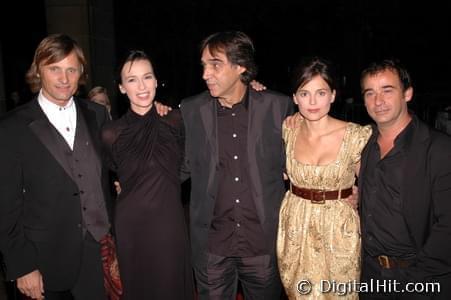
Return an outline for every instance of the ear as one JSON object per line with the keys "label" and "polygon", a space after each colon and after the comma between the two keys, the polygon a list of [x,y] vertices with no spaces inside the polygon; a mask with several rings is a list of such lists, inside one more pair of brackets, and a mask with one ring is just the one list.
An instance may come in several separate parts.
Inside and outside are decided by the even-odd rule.
{"label": "ear", "polygon": [[156,78],[155,80],[155,88],[159,87],[158,86],[158,82]]}
{"label": "ear", "polygon": [[333,90],[332,93],[331,97],[332,95],[330,103],[333,103],[335,100],[336,94],[336,90]]}
{"label": "ear", "polygon": [[120,91],[122,94],[126,94],[126,92],[122,85],[120,83],[118,86]]}
{"label": "ear", "polygon": [[410,102],[413,97],[413,89],[414,88],[410,87],[404,92],[404,98],[405,102]]}
{"label": "ear", "polygon": [[246,67],[239,65],[237,65],[237,68],[238,72],[240,75],[244,73],[247,69]]}
{"label": "ear", "polygon": [[292,95],[293,99],[293,102],[297,105],[298,105],[295,94],[293,92],[293,97]]}

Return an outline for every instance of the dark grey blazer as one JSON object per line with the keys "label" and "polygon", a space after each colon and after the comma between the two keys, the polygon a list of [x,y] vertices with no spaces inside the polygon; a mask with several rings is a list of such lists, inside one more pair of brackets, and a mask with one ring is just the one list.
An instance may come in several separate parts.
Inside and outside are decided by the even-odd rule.
{"label": "dark grey blazer", "polygon": [[[74,285],[78,275],[82,254],[82,219],[80,199],[77,186],[72,176],[62,151],[58,151],[59,147],[51,128],[51,124],[40,107],[36,98],[30,102],[5,115],[0,122],[0,250],[4,256],[7,279],[13,280],[38,268],[44,276],[46,289],[55,290],[70,289]],[[108,118],[107,111],[101,105],[80,99],[75,99],[77,109],[84,117],[96,151],[100,156],[99,129]],[[102,170],[104,194],[108,197],[108,181],[106,169]]]}
{"label": "dark grey blazer", "polygon": [[[256,92],[249,89],[248,157],[252,196],[263,228],[268,253],[275,254],[275,243],[277,231],[279,209],[285,190],[284,180],[282,175],[285,165],[285,155],[282,134],[282,123],[285,117],[293,112],[293,103],[289,97],[272,91]],[[186,133],[185,150],[185,167],[191,178],[190,221],[191,240],[194,264],[199,263],[206,250],[208,234],[213,215],[218,185],[218,168],[219,160],[218,155],[216,99],[211,97],[208,91],[198,95],[182,100],[181,110],[184,121]]]}
{"label": "dark grey blazer", "polygon": [[[405,150],[407,154],[404,176],[401,188],[401,197],[404,218],[412,240],[417,249],[416,263],[402,270],[407,281],[427,281],[444,280],[447,285],[451,284],[451,147],[451,138],[433,130],[414,116],[412,122],[416,122],[416,129]],[[365,147],[362,155],[359,179],[361,185],[365,180],[368,152]],[[376,143],[375,134],[378,128],[373,128],[373,135],[367,144]],[[365,206],[365,198],[360,188],[358,195]]]}

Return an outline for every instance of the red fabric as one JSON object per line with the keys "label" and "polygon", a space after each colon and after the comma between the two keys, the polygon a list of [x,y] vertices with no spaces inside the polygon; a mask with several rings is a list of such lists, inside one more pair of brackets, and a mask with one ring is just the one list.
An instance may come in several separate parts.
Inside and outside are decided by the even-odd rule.
{"label": "red fabric", "polygon": [[104,274],[104,283],[107,294],[111,300],[119,300],[122,293],[122,285],[120,277],[117,258],[115,245],[112,237],[109,233],[100,241],[101,245],[101,252]]}

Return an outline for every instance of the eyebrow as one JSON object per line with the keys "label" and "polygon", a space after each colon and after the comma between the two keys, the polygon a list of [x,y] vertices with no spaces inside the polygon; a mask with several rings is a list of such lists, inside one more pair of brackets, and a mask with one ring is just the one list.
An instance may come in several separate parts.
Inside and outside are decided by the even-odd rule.
{"label": "eyebrow", "polygon": [[215,62],[224,62],[224,61],[218,58],[213,58],[211,59],[207,59],[206,61],[202,60],[201,59],[201,63],[205,63],[208,62],[210,63]]}

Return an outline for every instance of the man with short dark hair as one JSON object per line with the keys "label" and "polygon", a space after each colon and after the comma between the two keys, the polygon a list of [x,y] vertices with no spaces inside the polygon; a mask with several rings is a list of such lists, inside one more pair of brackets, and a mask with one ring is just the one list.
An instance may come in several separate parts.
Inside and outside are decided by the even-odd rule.
{"label": "man with short dark hair", "polygon": [[256,92],[248,87],[249,82],[256,77],[257,70],[254,59],[254,46],[249,37],[241,32],[230,31],[216,33],[206,38],[202,43],[201,50],[202,54],[203,78],[208,87],[207,91],[182,101],[181,108],[186,130],[186,160],[191,179],[190,225],[194,267],[200,299],[234,299],[239,281],[243,289],[245,299],[280,299],[281,285],[275,257],[275,246],[279,209],[285,190],[283,175],[285,159],[282,137],[282,122],[293,110],[292,102],[288,97],[272,91]]}
{"label": "man with short dark hair", "polygon": [[[379,293],[361,293],[361,299],[450,299],[451,275],[451,138],[431,129],[408,110],[407,103],[413,98],[413,89],[408,71],[395,60],[385,60],[373,64],[363,71],[361,78],[362,93],[368,113],[377,125],[362,155],[359,184],[363,255],[362,282],[372,285],[378,284]],[[422,293],[407,292],[410,286],[411,292],[415,287],[425,288]],[[395,279],[398,283],[397,290],[404,293],[388,293],[395,288]],[[424,283],[430,283],[427,291]]]}

